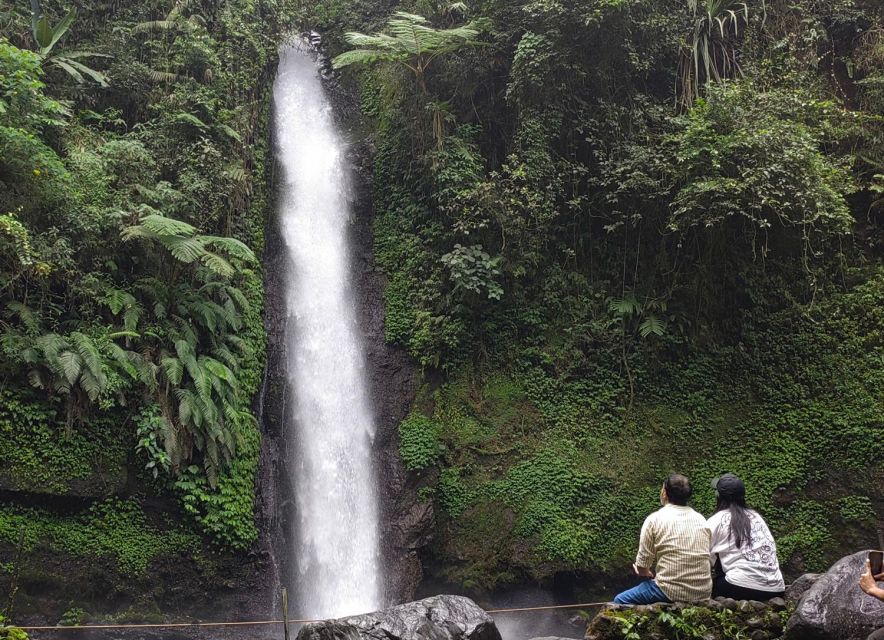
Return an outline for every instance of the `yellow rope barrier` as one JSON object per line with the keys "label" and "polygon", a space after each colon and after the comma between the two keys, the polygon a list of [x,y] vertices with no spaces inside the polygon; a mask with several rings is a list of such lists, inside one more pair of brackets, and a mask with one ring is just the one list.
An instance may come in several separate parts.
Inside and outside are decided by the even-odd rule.
{"label": "yellow rope barrier", "polygon": [[[251,626],[277,624],[283,624],[284,620],[260,620],[256,621],[204,622],[174,623],[113,624],[95,625],[47,626],[15,626],[25,631],[58,631],[81,630],[118,629],[157,628],[215,627],[234,626]],[[495,609],[487,610],[486,613],[491,614],[560,609],[569,609],[602,606],[609,602],[594,602],[565,605],[553,605],[545,606]],[[290,619],[288,623],[309,623],[322,621],[317,619]]]}
{"label": "yellow rope barrier", "polygon": [[590,607],[603,606],[611,603],[609,601],[603,601],[605,602],[582,603],[566,605],[556,605],[532,607],[501,609],[488,610],[486,613],[502,613],[543,610],[554,609],[568,609]]}

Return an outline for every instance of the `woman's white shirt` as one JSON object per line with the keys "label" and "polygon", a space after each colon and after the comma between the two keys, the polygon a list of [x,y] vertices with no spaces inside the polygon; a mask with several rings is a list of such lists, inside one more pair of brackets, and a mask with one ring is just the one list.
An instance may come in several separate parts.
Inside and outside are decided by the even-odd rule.
{"label": "woman's white shirt", "polygon": [[720,558],[727,582],[741,587],[774,592],[783,591],[785,587],[783,577],[778,564],[775,541],[768,527],[761,516],[755,511],[748,511],[751,522],[751,539],[743,542],[741,548],[736,547],[734,537],[730,535],[731,515],[728,509],[714,513],[707,521],[707,525],[711,531],[711,561],[714,567],[716,558]]}

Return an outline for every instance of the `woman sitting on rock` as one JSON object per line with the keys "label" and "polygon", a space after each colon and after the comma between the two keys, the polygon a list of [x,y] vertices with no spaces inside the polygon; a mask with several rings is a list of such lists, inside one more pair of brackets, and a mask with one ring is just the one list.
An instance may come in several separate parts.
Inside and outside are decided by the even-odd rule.
{"label": "woman sitting on rock", "polygon": [[711,532],[711,563],[720,570],[714,580],[712,596],[746,600],[766,601],[774,597],[783,597],[785,587],[777,558],[776,545],[768,527],[762,517],[746,505],[744,483],[734,474],[725,474],[711,482],[717,493],[716,512],[708,519],[707,524]]}

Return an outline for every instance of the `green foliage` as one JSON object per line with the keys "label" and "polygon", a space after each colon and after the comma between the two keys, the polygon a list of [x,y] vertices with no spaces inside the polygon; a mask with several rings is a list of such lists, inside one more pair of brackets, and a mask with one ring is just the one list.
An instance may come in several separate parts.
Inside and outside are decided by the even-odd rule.
{"label": "green foliage", "polygon": [[257,538],[257,530],[254,519],[254,488],[260,448],[260,434],[255,424],[240,425],[239,439],[241,443],[238,454],[219,476],[214,489],[195,466],[188,467],[174,483],[175,488],[181,497],[185,511],[193,515],[203,530],[217,543],[232,549],[244,550]]}
{"label": "green foliage", "polygon": [[[194,6],[120,5],[109,20],[103,7],[79,4],[77,14],[57,14],[58,5],[37,3],[3,12],[3,19],[20,30],[0,43],[0,337],[0,388],[25,407],[9,404],[0,449],[0,476],[5,486],[50,493],[102,495],[119,490],[128,450],[134,449],[136,464],[147,469],[129,489],[187,497],[172,486],[179,477],[201,486],[191,525],[222,546],[247,547],[256,536],[252,513],[259,442],[250,404],[263,372],[262,275],[251,270],[261,249],[269,198],[264,176],[269,147],[263,135],[269,116],[269,78],[275,65],[277,35],[299,11],[272,0],[255,13],[253,3],[236,0],[211,11]],[[29,20],[39,53],[22,50]],[[85,58],[101,59],[100,71],[84,67]],[[42,426],[28,417],[31,412],[45,417]],[[97,474],[87,469],[91,459],[101,469]],[[105,473],[107,487],[92,486]],[[96,83],[69,83],[69,77]]]}
{"label": "green foliage", "polygon": [[850,176],[838,160],[826,156],[820,149],[829,128],[835,125],[832,102],[814,100],[802,91],[766,91],[748,82],[740,82],[728,88],[709,90],[709,97],[678,122],[680,130],[670,138],[675,147],[676,180],[679,187],[672,204],[671,228],[683,231],[692,226],[713,227],[736,215],[743,216],[761,234],[774,225],[801,229],[808,244],[814,232],[847,233],[853,220],[845,200],[852,188]]}
{"label": "green foliage", "polygon": [[246,262],[255,262],[256,258],[253,252],[239,240],[232,238],[198,235],[193,225],[154,213],[145,213],[140,219],[139,224],[124,228],[122,236],[124,240],[141,239],[156,241],[164,247],[179,261],[188,264],[199,262],[212,272],[224,278],[231,278],[237,271],[218,251]]}
{"label": "green foliage", "polygon": [[65,611],[58,622],[58,626],[81,626],[85,620],[87,614],[82,608],[74,607]]}
{"label": "green foliage", "polygon": [[0,639],[5,640],[28,640],[29,637],[27,633],[21,629],[8,623],[7,619],[2,615],[0,615]]}
{"label": "green foliage", "polygon": [[431,419],[419,413],[413,411],[399,425],[400,444],[399,449],[400,455],[408,470],[415,471],[423,469],[433,464],[436,460],[440,453],[439,428]]}
{"label": "green foliage", "polygon": [[105,485],[118,486],[120,479],[125,480],[125,465],[128,440],[117,426],[117,419],[111,414],[103,418],[93,418],[72,431],[66,433],[63,407],[47,403],[27,392],[16,392],[6,389],[0,391],[0,475],[6,486],[20,490],[50,492],[65,494],[72,490],[71,483],[81,486],[88,492],[103,492]]}
{"label": "green foliage", "polygon": [[[421,431],[408,418],[402,435],[425,435],[433,424],[443,447],[433,496],[443,516],[432,552],[448,579],[483,589],[522,579],[545,579],[559,571],[620,571],[628,564],[642,520],[656,505],[656,487],[675,468],[695,478],[697,507],[708,515],[715,499],[705,480],[726,470],[745,477],[752,501],[772,524],[787,573],[820,568],[871,535],[865,504],[879,505],[881,493],[865,479],[880,473],[879,451],[881,354],[880,269],[879,126],[875,121],[880,32],[880,11],[800,2],[786,7],[769,3],[537,2],[516,6],[505,0],[485,0],[472,9],[494,23],[482,44],[438,58],[417,88],[385,64],[360,77],[365,113],[373,123],[378,152],[374,159],[375,247],[377,263],[387,276],[385,335],[444,381],[428,407],[421,400]],[[820,72],[819,54],[838,58],[864,85]],[[433,127],[434,147],[418,104],[431,98],[442,125]],[[852,28],[867,34],[857,40],[842,34]]]}
{"label": "green foliage", "polygon": [[144,468],[151,473],[154,479],[158,478],[162,472],[164,476],[171,471],[171,459],[167,452],[162,446],[162,441],[164,440],[163,431],[166,424],[157,407],[144,408],[136,418],[138,443],[135,450],[148,458]]}
{"label": "green foliage", "polygon": [[17,127],[41,130],[44,126],[62,124],[61,118],[68,113],[63,105],[45,94],[39,55],[15,47],[3,38],[0,42],[0,111],[3,127]]}
{"label": "green foliage", "polygon": [[[737,473],[747,482],[750,503],[761,511],[775,532],[781,562],[791,571],[821,570],[872,530],[872,512],[881,492],[865,480],[883,453],[872,435],[880,427],[884,409],[875,390],[880,383],[881,317],[877,305],[867,304],[882,293],[882,273],[866,274],[848,293],[831,292],[813,307],[811,320],[806,309],[758,309],[747,315],[738,350],[723,344],[663,358],[654,372],[647,369],[642,350],[632,356],[637,391],[633,410],[625,412],[624,373],[602,352],[578,352],[572,344],[519,347],[510,361],[521,363],[508,380],[493,370],[481,378],[457,377],[435,395],[433,415],[445,450],[435,497],[447,518],[435,550],[450,579],[491,588],[517,571],[539,579],[559,570],[617,569],[633,556],[640,523],[655,506],[660,479],[673,469],[683,470],[695,481],[695,508],[708,515],[715,505],[708,479],[725,471]],[[478,532],[494,530],[504,551],[490,558]],[[639,303],[619,301],[618,310],[635,311]]]}
{"label": "green foliage", "polygon": [[482,249],[482,245],[471,245],[465,247],[456,243],[452,251],[442,256],[439,260],[449,269],[451,280],[454,284],[454,292],[460,287],[473,294],[483,295],[492,300],[499,299],[503,296],[503,289],[497,281],[500,275],[499,265],[500,257],[492,258]]}
{"label": "green foliage", "polygon": [[333,67],[339,68],[358,63],[393,62],[403,65],[415,74],[421,83],[429,66],[436,57],[456,51],[462,47],[475,45],[482,26],[487,23],[480,21],[464,26],[448,29],[434,29],[425,17],[404,12],[395,12],[387,23],[388,34],[367,35],[355,32],[345,34],[346,41],[357,48],[338,55],[333,61]]}
{"label": "green foliage", "polygon": [[154,558],[177,554],[194,554],[201,550],[200,538],[180,525],[158,525],[148,521],[140,505],[134,500],[109,499],[95,504],[87,510],[72,517],[58,516],[45,511],[0,505],[0,541],[16,545],[21,527],[25,527],[24,552],[32,550],[36,545],[45,544],[56,551],[87,558],[105,558],[113,560],[121,573],[131,576],[143,575]]}
{"label": "green foliage", "polygon": [[[690,107],[699,95],[702,85],[712,82],[720,83],[740,74],[740,69],[735,41],[740,37],[740,29],[750,21],[749,4],[732,0],[688,0],[688,5],[693,14],[693,29],[686,48],[682,53],[681,90],[681,99],[684,105]],[[765,11],[765,0],[761,0],[761,11]]]}
{"label": "green foliage", "polygon": [[753,619],[753,629],[760,629],[774,637],[780,637],[783,626],[782,614],[790,615],[790,611],[779,612],[768,610],[760,613],[756,611],[744,612],[726,609],[717,610],[701,607],[665,608],[650,611],[620,610],[607,611],[593,622],[591,630],[605,640],[639,640],[643,638],[659,636],[679,640],[701,639],[728,640],[749,640],[748,620]]}
{"label": "green foliage", "polygon": [[104,54],[83,51],[67,52],[50,56],[55,44],[65,35],[72,25],[76,17],[76,11],[72,9],[63,19],[54,26],[50,24],[48,16],[44,12],[39,0],[31,0],[32,35],[39,48],[38,52],[44,64],[52,65],[64,71],[79,83],[85,82],[84,74],[92,79],[102,87],[108,87],[107,79],[104,74],[83,64],[80,59],[99,56]]}
{"label": "green foliage", "polygon": [[438,499],[441,506],[453,517],[457,517],[464,513],[473,501],[473,494],[464,484],[461,479],[460,469],[456,468],[446,468],[441,471],[438,486]]}

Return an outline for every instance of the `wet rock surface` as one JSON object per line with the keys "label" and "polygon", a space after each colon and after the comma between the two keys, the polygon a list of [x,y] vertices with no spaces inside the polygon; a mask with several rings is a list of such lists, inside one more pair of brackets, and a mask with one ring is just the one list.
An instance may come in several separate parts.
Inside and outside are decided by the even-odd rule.
{"label": "wet rock surface", "polygon": [[297,640],[354,640],[358,639],[373,640],[501,640],[500,634],[490,616],[470,599],[460,596],[448,596],[442,595],[404,604],[374,613],[308,624],[298,633]]}
{"label": "wet rock surface", "polygon": [[804,593],[798,602],[795,612],[788,622],[785,638],[789,640],[865,640],[869,634],[878,629],[884,628],[884,603],[864,593],[859,586],[859,577],[863,573],[868,552],[863,551],[841,558]]}
{"label": "wet rock surface", "polygon": [[790,606],[795,606],[801,598],[816,582],[823,574],[813,573],[808,573],[802,575],[792,582],[787,588],[785,594],[785,599]]}

